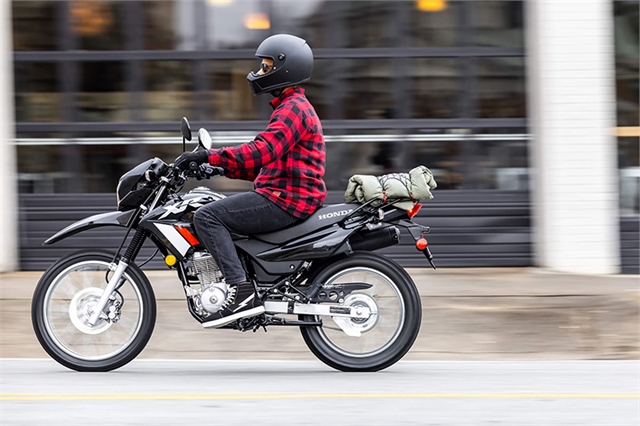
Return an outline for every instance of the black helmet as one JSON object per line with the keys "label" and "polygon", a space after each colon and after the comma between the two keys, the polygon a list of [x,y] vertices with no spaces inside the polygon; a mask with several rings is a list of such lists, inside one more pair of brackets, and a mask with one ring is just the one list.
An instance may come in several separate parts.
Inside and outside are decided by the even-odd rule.
{"label": "black helmet", "polygon": [[313,67],[313,52],[304,39],[289,34],[279,34],[268,37],[260,44],[255,54],[258,58],[271,58],[274,62],[272,70],[262,75],[250,72],[247,77],[254,95],[257,95],[277,89],[302,83],[310,80]]}

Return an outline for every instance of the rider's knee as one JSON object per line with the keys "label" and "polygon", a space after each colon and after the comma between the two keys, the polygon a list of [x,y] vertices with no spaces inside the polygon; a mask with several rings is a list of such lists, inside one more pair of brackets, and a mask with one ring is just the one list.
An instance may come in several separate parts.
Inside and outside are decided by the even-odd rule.
{"label": "rider's knee", "polygon": [[213,221],[214,223],[219,222],[216,214],[215,209],[211,208],[211,205],[206,205],[196,210],[194,214],[194,223],[198,226],[205,226]]}
{"label": "rider's knee", "polygon": [[201,225],[205,225],[206,221],[207,212],[203,208],[199,208],[199,209],[195,211],[193,220],[195,225],[197,226]]}

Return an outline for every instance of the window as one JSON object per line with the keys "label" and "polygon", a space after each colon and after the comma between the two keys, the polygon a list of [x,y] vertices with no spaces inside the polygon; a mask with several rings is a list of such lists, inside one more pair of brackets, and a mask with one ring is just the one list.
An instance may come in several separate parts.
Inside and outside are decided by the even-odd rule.
{"label": "window", "polygon": [[324,178],[328,191],[344,191],[351,176],[355,174],[382,174],[391,172],[406,171],[399,168],[402,158],[403,143],[399,140],[397,132],[385,129],[366,131],[361,130],[348,132],[342,131],[326,131],[325,135],[327,155],[326,173]]}
{"label": "window", "polygon": [[409,44],[413,47],[448,47],[457,45],[460,37],[460,33],[458,27],[460,9],[463,3],[458,1],[435,0],[421,1],[412,1],[404,2],[404,7],[409,8]]}
{"label": "window", "polygon": [[60,165],[64,162],[62,158],[65,147],[62,145],[38,145],[34,146],[17,146],[17,167],[18,173],[17,177],[18,183],[18,188],[20,193],[54,193],[63,191],[64,180],[67,178]]}
{"label": "window", "polygon": [[417,118],[453,118],[457,116],[457,104],[459,99],[458,86],[458,74],[457,59],[448,59],[416,58],[411,60],[411,81],[410,92],[413,99],[412,117]]}
{"label": "window", "polygon": [[439,190],[460,189],[464,183],[464,174],[465,170],[462,155],[462,141],[458,138],[451,138],[447,137],[440,140],[436,138],[428,142],[422,141],[404,142],[404,148],[405,152],[402,164],[399,170],[406,172],[419,165],[423,165],[429,168],[432,172],[437,183]]}
{"label": "window", "polygon": [[263,97],[254,97],[252,93],[246,77],[251,70],[257,69],[259,60],[238,60],[236,61],[213,61],[208,64],[208,92],[206,97],[213,110],[213,120],[222,121],[267,119],[260,116],[258,104],[260,100],[267,102]]}
{"label": "window", "polygon": [[61,113],[62,109],[62,97],[58,82],[58,65],[54,63],[38,63],[18,62],[14,64],[15,104],[15,118],[17,122],[57,122],[62,121]]}
{"label": "window", "polygon": [[385,119],[394,117],[395,112],[389,64],[389,59],[358,59],[356,60],[340,60],[340,73],[345,85],[344,97],[342,101],[346,119]]}
{"label": "window", "polygon": [[127,171],[131,169],[132,165],[129,160],[129,146],[125,145],[82,145],[80,149],[82,157],[83,167],[77,174],[75,178],[81,180],[86,192],[93,193],[115,193],[119,178]]}
{"label": "window", "polygon": [[174,121],[179,122],[183,116],[196,118],[193,88],[193,62],[183,61],[146,61],[144,65],[145,84],[144,99],[144,109],[145,119],[151,121]]}
{"label": "window", "polygon": [[56,29],[56,17],[58,3],[51,1],[12,1],[13,41],[13,47],[15,51],[52,51],[58,49],[58,41]]}
{"label": "window", "polygon": [[386,1],[347,1],[342,8],[346,26],[347,42],[346,47],[391,47],[392,43],[390,18],[393,14],[392,2]]}
{"label": "window", "polygon": [[463,153],[467,167],[465,174],[465,189],[492,189],[510,191],[525,191],[529,189],[528,136],[525,129],[480,129],[475,131],[473,136],[467,141]]}
{"label": "window", "polygon": [[326,16],[332,6],[329,1],[323,0],[307,0],[303,1],[295,0],[271,0],[271,22],[274,34],[283,33],[295,35],[306,40],[309,45],[312,49],[326,47],[327,30],[326,25],[327,20]]}
{"label": "window", "polygon": [[[524,53],[514,49],[513,57],[504,57],[504,47],[523,48],[523,1],[403,0],[344,1],[316,0],[120,0],[34,1],[12,1],[15,51],[56,51],[64,43],[78,55],[68,62],[36,62],[19,53],[14,72],[16,113],[21,137],[79,137],[51,156],[54,170],[43,170],[44,179],[21,178],[21,191],[68,191],[78,156],[101,156],[82,167],[83,185],[79,190],[112,192],[114,180],[141,156],[158,152],[171,162],[180,152],[178,125],[182,115],[196,121],[237,122],[213,134],[217,141],[249,141],[260,129],[248,121],[266,122],[271,112],[269,95],[254,97],[245,76],[258,68],[259,60],[253,57],[256,48],[269,34],[290,33],[306,39],[316,55],[312,79],[302,86],[326,128],[328,159],[326,179],[329,190],[342,191],[351,174],[407,171],[421,163],[433,169],[441,189],[475,188],[526,189],[525,139],[503,139],[507,130],[491,129],[491,137],[478,130],[440,127],[474,127],[469,118],[526,119],[525,70]],[[627,129],[638,127],[637,2],[616,2],[618,125]],[[627,135],[620,139],[620,168],[634,177],[637,169],[637,140]],[[128,121],[151,122],[159,128],[142,132],[140,123],[129,123],[134,131],[96,131],[85,122],[115,123]],[[42,127],[29,125],[68,120],[79,127],[65,134],[38,133]],[[397,128],[397,119],[444,120],[432,128]],[[220,179],[207,183],[219,190],[247,190],[251,185]],[[101,149],[81,138],[120,138]],[[140,145],[129,146],[126,137],[154,138]],[[149,51],[140,57],[132,55],[131,49]],[[224,57],[202,57],[208,50]],[[623,178],[637,186],[636,178]],[[50,178],[53,183],[45,188],[43,183]],[[28,140],[21,147],[33,149]],[[176,145],[165,144],[175,139]]]}
{"label": "window", "polygon": [[207,45],[209,49],[256,49],[260,42],[271,34],[271,19],[268,8],[270,3],[257,0],[229,1],[219,0],[207,1]]}
{"label": "window", "polygon": [[[141,3],[143,10],[143,45],[145,50],[167,50],[180,49],[183,40],[187,39],[186,34],[189,28],[195,27],[193,19],[190,20],[187,12],[194,12],[188,7],[194,4],[194,1],[179,2],[183,4],[178,4],[174,1],[160,0],[162,1],[142,1]],[[190,15],[195,17],[195,12]]]}
{"label": "window", "polygon": [[523,22],[524,18],[523,9],[523,1],[495,1],[476,0],[471,3],[473,7],[472,19],[474,34],[474,44],[478,46],[517,47],[524,47],[524,39]]}
{"label": "window", "polygon": [[477,58],[478,82],[478,93],[477,116],[483,118],[515,118],[526,117],[526,95],[524,58],[518,57],[500,57],[496,58]]}
{"label": "window", "polygon": [[331,103],[335,101],[336,97],[332,95],[332,75],[333,71],[332,66],[333,61],[318,59],[314,61],[314,65],[311,80],[305,83],[301,87],[305,89],[305,94],[314,107],[319,118],[322,120],[337,117],[329,117],[329,111],[331,108]]}
{"label": "window", "polygon": [[125,91],[125,64],[121,62],[82,62],[80,66],[80,86],[76,101],[77,112],[76,121],[86,121],[115,122],[129,120],[129,98],[130,94]]}
{"label": "window", "polygon": [[615,35],[616,57],[616,74],[617,108],[618,126],[639,126],[640,115],[639,104],[639,20],[639,2],[615,2]]}
{"label": "window", "polygon": [[78,45],[81,50],[123,50],[125,46],[124,30],[125,20],[124,2],[120,1],[83,0],[85,1],[68,1],[69,23],[71,31],[78,39]]}
{"label": "window", "polygon": [[640,78],[639,65],[639,14],[640,4],[636,1],[615,1],[614,6],[616,69],[617,119],[618,131],[618,166],[620,170],[620,206],[622,215],[636,215],[640,213],[640,127],[639,82]]}

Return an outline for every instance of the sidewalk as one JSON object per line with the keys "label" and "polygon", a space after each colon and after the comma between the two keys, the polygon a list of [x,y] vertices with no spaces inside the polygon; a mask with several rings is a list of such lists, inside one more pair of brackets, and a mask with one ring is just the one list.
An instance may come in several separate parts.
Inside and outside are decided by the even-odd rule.
{"label": "sidewalk", "polygon": [[[554,273],[533,268],[472,268],[468,269],[407,269],[420,290],[423,307],[423,318],[420,335],[406,359],[424,360],[621,359],[638,359],[640,355],[640,277],[627,275],[605,276],[586,276]],[[205,330],[188,314],[181,285],[174,273],[165,271],[146,271],[157,296],[158,316],[154,334],[141,358],[274,359],[313,359],[296,328],[270,327],[268,332],[242,333],[226,330]],[[35,338],[30,322],[30,299],[41,272],[0,273],[0,357],[47,357]]]}

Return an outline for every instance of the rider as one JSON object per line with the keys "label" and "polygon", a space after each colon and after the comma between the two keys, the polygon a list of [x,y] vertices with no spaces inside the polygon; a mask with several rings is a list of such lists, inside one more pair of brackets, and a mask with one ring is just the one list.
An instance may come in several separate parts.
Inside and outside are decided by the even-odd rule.
{"label": "rider", "polygon": [[275,98],[269,102],[274,110],[266,130],[258,134],[253,141],[239,146],[183,153],[174,163],[178,168],[187,169],[192,162],[199,164],[207,163],[223,168],[225,177],[254,181],[254,191],[234,195],[203,206],[196,211],[194,222],[199,237],[217,263],[229,288],[229,300],[222,309],[208,318],[205,325],[211,327],[219,327],[239,319],[260,314],[265,310],[237,255],[230,233],[257,234],[275,231],[307,218],[321,206],[326,196],[326,188],[322,179],[325,169],[325,147],[320,120],[299,84],[310,80],[313,64],[313,54],[305,40],[288,34],[279,34],[267,38],[259,46],[255,55],[262,60],[259,71],[249,73],[247,78],[254,95],[269,93]]}

